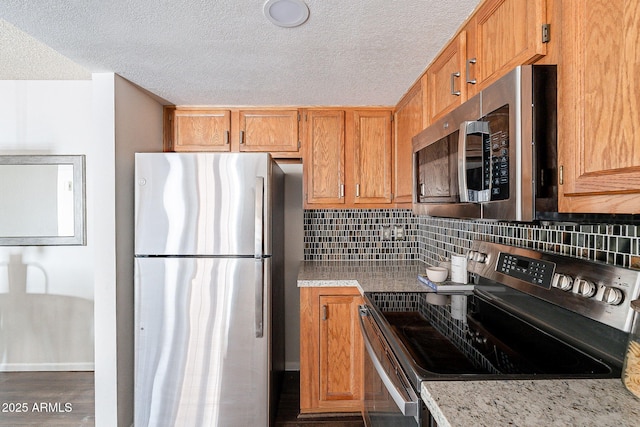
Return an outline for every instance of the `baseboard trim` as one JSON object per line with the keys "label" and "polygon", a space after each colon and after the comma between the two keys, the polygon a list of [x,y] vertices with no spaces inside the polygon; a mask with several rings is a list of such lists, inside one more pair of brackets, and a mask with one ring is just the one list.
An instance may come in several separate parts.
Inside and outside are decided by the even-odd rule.
{"label": "baseboard trim", "polygon": [[86,363],[0,363],[0,372],[38,371],[95,371],[95,363],[84,362]]}

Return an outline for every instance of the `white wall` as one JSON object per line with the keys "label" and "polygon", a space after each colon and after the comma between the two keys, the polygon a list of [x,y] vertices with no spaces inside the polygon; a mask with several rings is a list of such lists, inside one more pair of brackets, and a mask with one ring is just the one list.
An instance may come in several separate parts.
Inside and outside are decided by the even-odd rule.
{"label": "white wall", "polygon": [[[86,246],[0,246],[0,371],[31,370],[91,370],[94,366],[93,334],[94,268],[95,239],[89,229]],[[93,149],[91,130],[91,81],[0,81],[0,154],[86,154],[87,180],[92,180],[92,165],[97,161]],[[86,214],[90,224],[94,211],[93,206],[87,204]],[[94,194],[89,189],[87,199],[93,198]],[[13,268],[13,275],[9,275],[9,262]]]}
{"label": "white wall", "polygon": [[[93,81],[0,81],[0,154],[86,154],[86,200],[87,246],[0,247],[0,290],[7,290],[18,282],[23,282],[31,299],[28,306],[15,306],[16,298],[9,301],[10,293],[0,291],[0,325],[19,325],[9,331],[3,326],[0,330],[0,370],[95,369],[96,407],[96,426],[130,426],[133,416],[133,153],[137,151],[162,151],[162,106],[159,101],[125,80],[111,73],[93,75]],[[14,273],[9,284],[8,262],[26,266]],[[95,324],[95,363],[94,358],[94,320]]]}

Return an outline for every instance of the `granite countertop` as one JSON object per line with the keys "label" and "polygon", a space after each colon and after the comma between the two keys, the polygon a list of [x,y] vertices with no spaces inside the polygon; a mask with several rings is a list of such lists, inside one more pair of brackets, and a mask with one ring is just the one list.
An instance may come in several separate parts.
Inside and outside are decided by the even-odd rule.
{"label": "granite countertop", "polygon": [[304,261],[300,264],[298,276],[298,287],[313,287],[328,286],[333,287],[350,286],[357,287],[361,293],[368,292],[433,292],[430,288],[418,282],[417,275],[425,273],[426,264],[418,261]]}
{"label": "granite countertop", "polygon": [[640,401],[625,389],[620,379],[576,379],[574,380],[543,380],[457,381],[427,381],[422,383],[421,396],[439,427],[476,426],[590,426],[607,427],[638,426],[640,422]]}
{"label": "granite countertop", "polygon": [[[437,422],[439,427],[511,425],[516,426],[531,426],[535,425],[558,426],[576,425],[585,426],[640,426],[640,401],[626,390],[619,379],[575,379],[571,380],[535,380],[461,381],[426,381],[422,383],[421,397]],[[426,264],[418,261],[318,261],[303,261],[299,266],[298,287],[329,286],[355,286],[362,292],[431,292],[431,289],[417,281],[417,275],[425,272]]]}

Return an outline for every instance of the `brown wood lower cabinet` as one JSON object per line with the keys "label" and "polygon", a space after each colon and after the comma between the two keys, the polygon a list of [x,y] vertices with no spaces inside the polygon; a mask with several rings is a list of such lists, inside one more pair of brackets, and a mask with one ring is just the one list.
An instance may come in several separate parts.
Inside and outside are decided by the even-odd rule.
{"label": "brown wood lower cabinet", "polygon": [[362,298],[357,288],[351,287],[300,287],[300,330],[301,334],[300,367],[300,413],[361,412],[363,383],[363,343],[358,321],[358,305],[362,303]]}

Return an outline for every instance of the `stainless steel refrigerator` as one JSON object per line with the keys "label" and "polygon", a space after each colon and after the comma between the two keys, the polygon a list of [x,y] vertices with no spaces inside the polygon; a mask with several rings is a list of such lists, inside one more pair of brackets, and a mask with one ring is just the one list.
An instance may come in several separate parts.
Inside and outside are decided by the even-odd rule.
{"label": "stainless steel refrigerator", "polygon": [[283,196],[283,173],[267,153],[137,153],[135,159],[135,426],[267,426],[273,422],[280,374],[284,371],[283,278]]}

